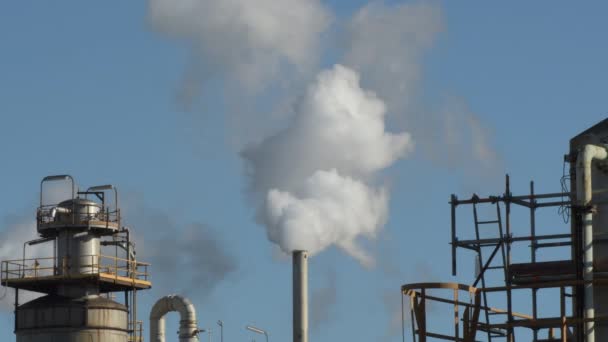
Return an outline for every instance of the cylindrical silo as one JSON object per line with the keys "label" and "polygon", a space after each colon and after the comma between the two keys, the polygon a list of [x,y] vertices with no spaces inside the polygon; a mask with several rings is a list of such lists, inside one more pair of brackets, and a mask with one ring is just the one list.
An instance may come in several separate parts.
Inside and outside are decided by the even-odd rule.
{"label": "cylindrical silo", "polygon": [[74,298],[52,295],[48,295],[21,305],[16,311],[16,330],[17,342],[127,342],[128,336],[127,316],[128,312],[126,306],[99,296],[91,296],[80,298]]}

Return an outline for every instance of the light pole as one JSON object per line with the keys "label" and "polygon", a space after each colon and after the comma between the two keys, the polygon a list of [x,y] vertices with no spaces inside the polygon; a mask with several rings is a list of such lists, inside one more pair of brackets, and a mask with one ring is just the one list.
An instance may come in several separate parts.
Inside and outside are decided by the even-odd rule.
{"label": "light pole", "polygon": [[218,324],[220,328],[220,332],[221,342],[223,342],[223,321],[219,320],[218,319],[217,324]]}
{"label": "light pole", "polygon": [[267,331],[264,330],[256,327],[254,326],[249,325],[245,327],[247,328],[246,329],[259,334],[263,334],[265,336],[266,340],[266,342],[268,342],[269,339]]}

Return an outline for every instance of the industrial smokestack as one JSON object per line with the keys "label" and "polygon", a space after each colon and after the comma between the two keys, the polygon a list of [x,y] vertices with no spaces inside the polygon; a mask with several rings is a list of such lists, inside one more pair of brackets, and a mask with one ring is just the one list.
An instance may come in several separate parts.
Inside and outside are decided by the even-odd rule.
{"label": "industrial smokestack", "polygon": [[293,252],[293,342],[308,342],[308,259],[308,252],[299,250]]}

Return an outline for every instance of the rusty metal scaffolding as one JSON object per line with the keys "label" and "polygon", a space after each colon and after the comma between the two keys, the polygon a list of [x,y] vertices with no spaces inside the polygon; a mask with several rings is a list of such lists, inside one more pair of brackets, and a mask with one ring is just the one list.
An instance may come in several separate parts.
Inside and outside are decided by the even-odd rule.
{"label": "rusty metal scaffolding", "polygon": [[[511,194],[509,176],[507,175],[504,195],[483,198],[475,194],[469,199],[460,200],[456,195],[451,195],[451,228],[452,274],[457,275],[457,250],[462,249],[472,251],[476,256],[476,277],[470,285],[451,283],[427,283],[407,284],[402,286],[402,299],[408,298],[409,302],[402,300],[403,307],[409,304],[413,342],[425,342],[429,340],[468,341],[516,341],[516,331],[524,328],[531,329],[534,342],[567,341],[584,341],[582,334],[583,316],[582,312],[583,294],[582,287],[585,283],[582,274],[580,215],[582,209],[573,205],[573,194],[567,191],[555,193],[535,194],[534,183],[530,181],[530,194],[515,196]],[[572,211],[572,224],[568,231],[539,234],[535,216],[538,209],[553,207]],[[429,314],[426,308],[430,305],[449,304],[453,313],[453,334],[432,332],[428,324]],[[559,294],[554,303],[559,303],[559,317],[539,317],[538,291],[542,289],[554,289],[553,294]],[[466,207],[472,208],[474,239],[458,239],[457,210]],[[527,209],[529,214],[529,233],[518,235],[513,233],[511,225],[511,210],[514,205]],[[537,253],[540,248],[568,247],[572,250],[563,260],[549,261],[539,261]],[[513,312],[513,295],[514,291],[529,291],[531,312],[525,313]],[[529,248],[529,259],[523,263],[512,263],[513,249]],[[479,209],[484,206],[492,206],[496,216],[489,220],[480,220]],[[495,237],[482,236],[481,228],[495,227]],[[492,271],[499,272],[500,286],[489,286],[490,279],[496,281],[497,275],[489,276]],[[593,283],[599,285],[608,285],[608,278],[596,277]],[[404,312],[403,323],[403,338],[405,342],[405,325],[406,317]],[[606,317],[595,317],[594,321],[607,321]],[[490,295],[500,298],[495,303],[491,301]],[[501,309],[493,306],[497,304],[506,306]]]}

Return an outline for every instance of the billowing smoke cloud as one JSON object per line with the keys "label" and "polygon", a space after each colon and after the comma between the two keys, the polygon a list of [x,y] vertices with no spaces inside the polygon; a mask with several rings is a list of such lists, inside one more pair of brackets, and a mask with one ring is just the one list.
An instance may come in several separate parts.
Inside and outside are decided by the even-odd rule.
{"label": "billowing smoke cloud", "polygon": [[367,266],[374,264],[372,258],[357,245],[358,237],[373,238],[386,221],[387,213],[388,191],[383,187],[373,185],[375,174],[411,152],[413,145],[408,133],[393,134],[385,131],[384,119],[386,110],[383,101],[374,94],[361,88],[359,82],[359,76],[355,71],[337,64],[332,69],[321,72],[298,104],[295,116],[289,126],[282,131],[245,150],[243,154],[248,163],[252,190],[263,198],[258,214],[268,230],[268,237],[286,253],[303,248],[314,254],[334,244]]}
{"label": "billowing smoke cloud", "polygon": [[331,21],[331,14],[319,0],[178,0],[149,0],[149,18],[152,24],[158,31],[186,42],[191,52],[191,63],[185,74],[180,93],[180,98],[187,105],[193,97],[198,96],[205,82],[211,79],[237,84],[243,89],[249,91],[258,91],[268,86],[279,77],[284,80],[286,70],[293,70],[297,73],[305,72],[315,65],[318,58],[321,33],[327,29]]}
{"label": "billowing smoke cloud", "polygon": [[221,282],[225,280],[238,269],[237,260],[228,250],[216,231],[208,225],[196,223],[182,225],[177,223],[166,213],[159,209],[146,206],[140,194],[128,193],[122,201],[124,220],[132,229],[137,246],[138,258],[142,261],[151,263],[153,268],[153,274],[163,274],[160,278],[151,278],[155,285],[153,290],[159,293],[178,292],[200,299],[207,297]]}
{"label": "billowing smoke cloud", "polygon": [[[443,29],[441,9],[437,5],[424,2],[400,4],[372,1],[349,17],[341,18],[333,26],[334,14],[319,0],[179,0],[149,0],[149,19],[157,30],[188,44],[191,59],[181,86],[180,97],[186,105],[203,91],[206,82],[212,79],[217,94],[229,96],[239,93],[239,99],[227,101],[227,115],[248,128],[233,135],[250,139],[242,153],[246,163],[251,195],[256,206],[258,222],[266,226],[268,238],[286,252],[298,249],[307,249],[314,254],[332,245],[337,246],[367,266],[373,265],[373,259],[360,245],[360,239],[373,239],[387,220],[389,192],[379,176],[382,171],[411,152],[415,140],[423,158],[449,160],[451,155],[461,155],[457,162],[468,160],[489,164],[495,154],[489,146],[487,129],[474,115],[448,103],[446,109],[430,108],[422,102],[422,59]],[[292,115],[278,133],[259,135],[256,125],[271,126],[268,112],[285,112]],[[410,133],[391,134],[385,129],[386,122]],[[321,57],[324,63],[338,63],[335,67],[319,72],[318,61]],[[260,109],[244,98],[252,94],[265,105]],[[324,53],[320,46],[332,47]]]}

